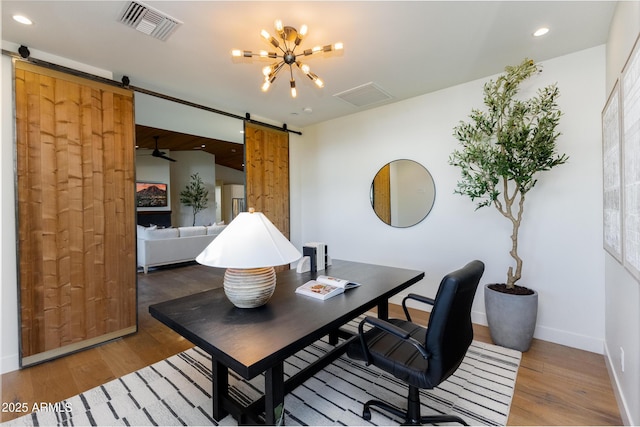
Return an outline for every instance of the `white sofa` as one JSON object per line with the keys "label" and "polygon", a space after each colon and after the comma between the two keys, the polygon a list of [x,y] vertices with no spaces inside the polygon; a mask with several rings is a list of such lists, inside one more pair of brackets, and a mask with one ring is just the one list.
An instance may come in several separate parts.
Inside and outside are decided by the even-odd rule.
{"label": "white sofa", "polygon": [[137,265],[143,268],[144,274],[148,273],[148,267],[193,261],[200,252],[223,230],[225,225],[217,225],[169,228],[145,227],[138,225],[137,232]]}

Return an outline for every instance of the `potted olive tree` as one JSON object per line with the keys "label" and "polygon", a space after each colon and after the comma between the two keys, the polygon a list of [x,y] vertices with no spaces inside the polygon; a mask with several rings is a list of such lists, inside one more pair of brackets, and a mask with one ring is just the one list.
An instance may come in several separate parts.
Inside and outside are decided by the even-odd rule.
{"label": "potted olive tree", "polygon": [[206,209],[208,201],[208,192],[198,172],[191,175],[191,180],[180,194],[180,202],[187,206],[192,207],[193,215],[193,220],[192,225],[195,225],[196,217],[197,213],[205,209]]}
{"label": "potted olive tree", "polygon": [[473,109],[467,122],[462,121],[454,129],[454,135],[461,145],[460,149],[453,152],[449,160],[450,164],[461,168],[461,178],[457,184],[456,193],[467,196],[476,203],[476,209],[492,205],[511,224],[511,256],[516,266],[509,266],[505,284],[490,284],[485,287],[485,305],[492,340],[499,345],[524,351],[528,350],[532,340],[537,318],[538,295],[534,290],[516,284],[522,275],[523,261],[518,253],[518,236],[523,217],[526,195],[537,183],[537,174],[567,162],[568,156],[556,154],[556,141],[561,134],[556,130],[562,114],[556,102],[559,92],[556,83],[540,89],[530,99],[522,99],[517,96],[522,82],[541,71],[541,66],[526,58],[520,65],[507,66],[504,73],[484,85],[484,110]]}

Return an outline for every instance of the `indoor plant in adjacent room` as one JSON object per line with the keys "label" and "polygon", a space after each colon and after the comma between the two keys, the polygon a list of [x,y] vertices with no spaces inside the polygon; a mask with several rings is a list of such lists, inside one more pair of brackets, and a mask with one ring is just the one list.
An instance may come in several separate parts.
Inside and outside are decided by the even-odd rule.
{"label": "indoor plant in adjacent room", "polygon": [[511,245],[510,254],[516,265],[508,267],[506,284],[490,284],[485,287],[485,306],[492,340],[497,344],[522,351],[528,350],[532,340],[537,317],[538,293],[529,288],[515,284],[522,276],[523,261],[518,253],[518,234],[522,223],[526,195],[537,183],[536,175],[568,161],[567,155],[556,153],[556,141],[561,134],[556,130],[562,114],[556,102],[559,92],[556,83],[540,89],[528,100],[518,96],[521,83],[541,71],[541,66],[526,58],[520,65],[507,66],[504,73],[484,85],[484,110],[473,109],[467,122],[462,121],[454,129],[454,135],[461,145],[460,149],[453,152],[448,162],[461,169],[461,178],[457,184],[456,193],[470,197],[476,204],[476,209],[492,205],[511,223]]}
{"label": "indoor plant in adjacent room", "polygon": [[193,213],[193,220],[192,225],[195,226],[196,216],[202,210],[206,209],[208,201],[208,191],[198,173],[195,173],[190,176],[191,179],[184,190],[180,194],[180,202],[185,205],[192,207]]}

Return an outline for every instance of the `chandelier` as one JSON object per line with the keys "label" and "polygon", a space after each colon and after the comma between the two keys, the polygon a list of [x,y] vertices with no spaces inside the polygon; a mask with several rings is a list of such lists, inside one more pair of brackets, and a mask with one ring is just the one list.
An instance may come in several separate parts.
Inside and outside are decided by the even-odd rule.
{"label": "chandelier", "polygon": [[275,80],[279,72],[288,65],[290,80],[291,96],[295,98],[297,93],[293,70],[294,66],[300,70],[320,88],[324,87],[324,83],[317,75],[310,71],[310,67],[299,60],[301,56],[307,57],[319,53],[329,52],[343,49],[343,43],[336,43],[331,45],[319,46],[309,49],[302,50],[296,53],[296,50],[307,33],[307,26],[303,24],[299,31],[292,27],[283,25],[279,19],[275,23],[275,30],[280,40],[272,36],[265,30],[261,30],[261,36],[275,48],[280,51],[270,52],[263,50],[256,53],[251,51],[232,49],[232,57],[250,57],[257,56],[261,58],[272,59],[277,59],[273,64],[263,67],[264,82],[262,86],[262,91],[266,92]]}

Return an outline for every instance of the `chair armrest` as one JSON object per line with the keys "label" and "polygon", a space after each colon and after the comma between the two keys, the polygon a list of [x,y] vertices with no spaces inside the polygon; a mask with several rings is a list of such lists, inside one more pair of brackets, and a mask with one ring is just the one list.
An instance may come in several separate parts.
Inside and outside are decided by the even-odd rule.
{"label": "chair armrest", "polygon": [[384,320],[374,317],[366,317],[363,321],[370,324],[377,328],[381,329],[398,337],[402,339],[406,339],[410,338],[410,334],[405,330],[394,325]]}
{"label": "chair armrest", "polygon": [[412,321],[408,309],[406,305],[406,301],[409,299],[412,299],[426,304],[433,305],[435,304],[435,300],[431,298],[416,294],[412,293],[410,293],[403,299],[402,304],[403,310],[408,321]]}
{"label": "chair armrest", "polygon": [[371,362],[371,358],[364,334],[364,325],[369,324],[376,328],[380,329],[397,337],[413,345],[420,353],[424,359],[428,359],[429,355],[425,348],[405,330],[394,325],[384,320],[378,318],[367,316],[360,323],[358,328],[359,336],[366,364],[369,365]]}

